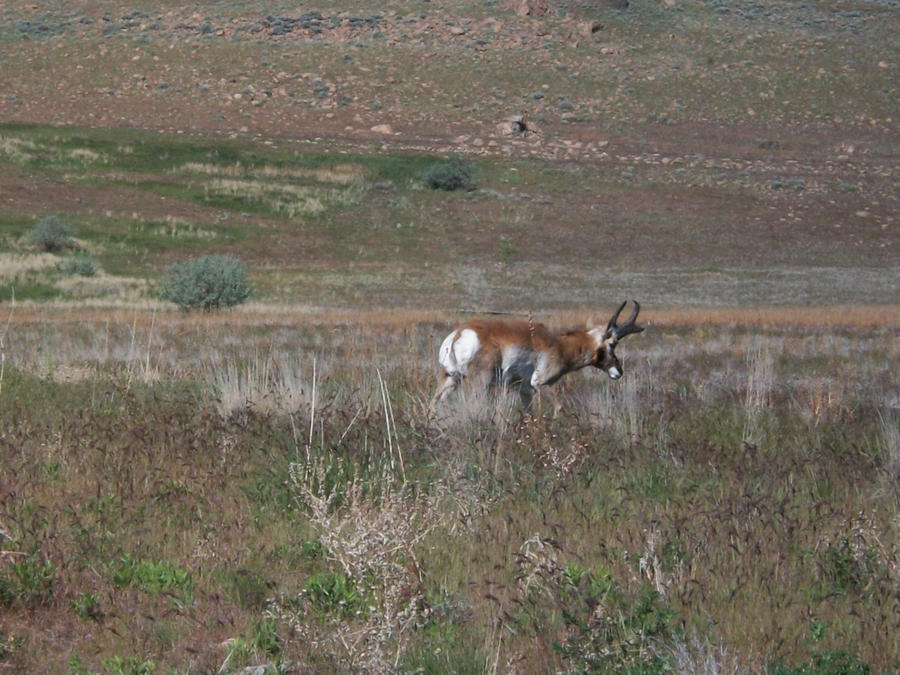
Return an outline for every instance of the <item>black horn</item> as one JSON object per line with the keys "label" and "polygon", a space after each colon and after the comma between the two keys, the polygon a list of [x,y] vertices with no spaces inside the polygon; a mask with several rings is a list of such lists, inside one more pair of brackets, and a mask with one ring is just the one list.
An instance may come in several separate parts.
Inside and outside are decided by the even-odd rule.
{"label": "black horn", "polygon": [[628,302],[624,300],[612,316],[607,325],[607,333],[611,335],[616,331],[617,327],[617,321],[620,314]]}
{"label": "black horn", "polygon": [[628,301],[622,303],[612,317],[607,327],[608,334],[616,340],[618,340],[630,334],[642,332],[645,326],[636,325],[635,322],[638,316],[640,310],[640,306],[638,302],[633,300],[634,308],[630,316],[626,322],[620,326],[617,323],[618,318]]}

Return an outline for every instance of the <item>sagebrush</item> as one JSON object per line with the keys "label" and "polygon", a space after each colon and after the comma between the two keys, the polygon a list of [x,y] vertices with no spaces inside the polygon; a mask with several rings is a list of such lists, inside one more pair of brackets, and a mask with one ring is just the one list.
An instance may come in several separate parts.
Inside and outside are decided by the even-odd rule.
{"label": "sagebrush", "polygon": [[47,216],[35,224],[29,232],[28,237],[28,243],[46,252],[57,253],[69,249],[76,248],[73,227],[56,216]]}
{"label": "sagebrush", "polygon": [[160,297],[176,304],[183,310],[200,309],[206,311],[229,307],[245,302],[250,297],[252,289],[246,265],[232,256],[222,255],[209,255],[168,266],[165,270],[160,282]]}

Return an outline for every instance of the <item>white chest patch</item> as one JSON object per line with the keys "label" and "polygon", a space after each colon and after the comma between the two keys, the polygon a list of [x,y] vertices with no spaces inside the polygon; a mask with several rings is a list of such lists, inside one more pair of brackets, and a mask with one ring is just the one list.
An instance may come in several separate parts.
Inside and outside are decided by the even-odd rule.
{"label": "white chest patch", "polygon": [[465,375],[468,364],[472,360],[479,350],[481,345],[476,333],[469,328],[452,332],[443,342],[439,352],[439,362],[448,374],[460,374]]}

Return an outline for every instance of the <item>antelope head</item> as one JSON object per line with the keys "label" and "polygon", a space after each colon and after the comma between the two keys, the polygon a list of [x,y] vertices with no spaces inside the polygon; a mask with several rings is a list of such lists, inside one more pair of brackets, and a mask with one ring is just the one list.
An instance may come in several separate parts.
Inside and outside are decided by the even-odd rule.
{"label": "antelope head", "polygon": [[644,331],[644,326],[635,324],[640,308],[638,301],[633,301],[634,308],[628,320],[619,326],[618,322],[619,316],[628,302],[624,301],[618,308],[609,320],[605,329],[594,328],[589,331],[597,341],[597,347],[591,365],[606,372],[612,380],[617,380],[623,375],[623,369],[619,360],[615,353],[615,347],[621,339],[628,335]]}

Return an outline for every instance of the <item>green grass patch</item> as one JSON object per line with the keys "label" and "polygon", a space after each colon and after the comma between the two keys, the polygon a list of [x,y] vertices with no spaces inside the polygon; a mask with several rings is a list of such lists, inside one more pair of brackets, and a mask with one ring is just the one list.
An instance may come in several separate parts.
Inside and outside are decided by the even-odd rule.
{"label": "green grass patch", "polygon": [[62,297],[66,294],[62,290],[52,284],[36,280],[26,280],[20,281],[13,281],[0,285],[0,300],[7,301],[17,300],[18,301],[30,300],[35,301],[46,301]]}
{"label": "green grass patch", "polygon": [[162,560],[157,561],[141,558],[137,558],[130,554],[126,554],[109,565],[110,578],[114,586],[118,588],[133,587],[150,594],[159,594],[164,592],[175,593],[189,598],[193,589],[193,582],[189,572],[168,561]]}

